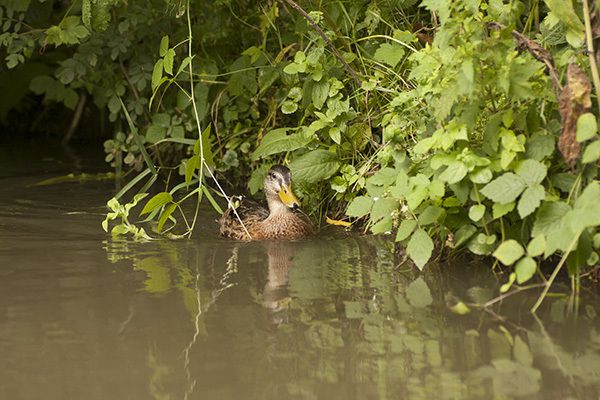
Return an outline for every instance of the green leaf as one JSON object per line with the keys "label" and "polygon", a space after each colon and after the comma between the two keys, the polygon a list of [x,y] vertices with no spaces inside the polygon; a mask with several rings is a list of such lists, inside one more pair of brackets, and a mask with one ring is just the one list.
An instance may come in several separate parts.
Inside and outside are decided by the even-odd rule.
{"label": "green leaf", "polygon": [[587,164],[587,163],[591,163],[597,161],[600,157],[600,140],[597,140],[593,142],[589,144],[588,144],[583,153],[582,159],[582,163]]}
{"label": "green leaf", "polygon": [[370,213],[373,204],[373,200],[369,197],[365,196],[356,196],[349,205],[346,212],[347,215],[353,217],[362,217]]}
{"label": "green leaf", "polygon": [[524,249],[516,240],[510,239],[501,243],[492,255],[505,265],[508,266],[512,265],[512,264],[524,255]]}
{"label": "green leaf", "polygon": [[169,49],[164,57],[163,67],[165,72],[171,75],[173,74],[173,66],[175,54],[175,52],[173,49]]}
{"label": "green leaf", "polygon": [[145,136],[146,140],[150,143],[155,143],[165,138],[166,137],[167,129],[163,127],[156,125],[150,125],[147,130]]}
{"label": "green leaf", "polygon": [[166,35],[161,38],[159,53],[160,57],[165,57],[169,48],[169,37],[170,36]]}
{"label": "green leaf", "polygon": [[555,146],[555,140],[553,136],[549,135],[536,134],[527,143],[526,157],[539,161],[540,161],[549,156],[554,152]]}
{"label": "green leaf", "polygon": [[538,184],[538,185],[528,187],[523,193],[518,203],[517,209],[520,217],[523,218],[533,213],[539,206],[542,201],[545,197],[545,190],[543,186]]}
{"label": "green leaf", "polygon": [[392,217],[388,216],[383,218],[369,228],[373,234],[380,234],[384,233],[389,234],[393,228],[393,222]]}
{"label": "green leaf", "polygon": [[375,60],[386,64],[392,67],[394,67],[401,61],[405,51],[401,44],[392,43],[382,43],[379,47],[375,52],[374,57]]}
{"label": "green leaf", "polygon": [[577,179],[576,175],[572,173],[565,172],[563,173],[556,173],[551,176],[551,181],[552,185],[564,192],[569,193],[573,187]]}
{"label": "green leaf", "polygon": [[529,242],[529,243],[527,247],[527,252],[528,256],[532,257],[536,257],[541,255],[543,254],[546,247],[546,240],[544,235],[539,235],[535,237]]}
{"label": "green leaf", "polygon": [[398,205],[398,201],[394,199],[388,198],[380,198],[373,202],[371,212],[371,222],[375,223],[385,217],[391,217],[392,212],[397,209]]}
{"label": "green leaf", "polygon": [[413,232],[417,225],[417,221],[415,220],[409,219],[411,220],[403,220],[399,226],[395,240],[397,242],[402,241],[409,237],[412,232]]}
{"label": "green leaf", "polygon": [[371,176],[368,180],[369,183],[374,185],[379,186],[387,187],[395,183],[398,177],[398,173],[394,168],[384,167]]}
{"label": "green leaf", "polygon": [[463,162],[459,161],[451,161],[445,171],[440,174],[439,179],[448,183],[448,184],[452,184],[456,183],[460,181],[465,177],[468,172],[468,168]]}
{"label": "green leaf", "polygon": [[567,33],[566,38],[570,45],[577,48],[582,44],[584,33],[584,27],[576,12],[573,7],[573,3],[571,1],[559,0],[544,0],[551,12],[552,17],[564,24],[567,28]]}
{"label": "green leaf", "polygon": [[314,183],[328,178],[335,174],[339,169],[341,165],[336,155],[324,149],[317,149],[303,155],[293,160],[290,164],[290,168],[296,181],[303,183]]}
{"label": "green leaf", "polygon": [[500,218],[513,210],[515,206],[515,202],[509,202],[511,203],[502,204],[498,203],[494,203],[492,207],[492,216],[494,220]]}
{"label": "green leaf", "polygon": [[[215,165],[213,153],[210,142],[210,137],[212,128],[212,124],[208,124],[202,132],[201,134],[202,144],[202,150],[204,161],[210,168],[214,167]],[[197,141],[194,148],[195,154],[200,154],[199,141]]]}
{"label": "green leaf", "polygon": [[331,127],[328,132],[330,137],[335,143],[340,144],[341,144],[341,131],[339,127],[335,126],[333,127]]}
{"label": "green leaf", "polygon": [[419,269],[422,270],[426,263],[431,257],[434,248],[434,244],[432,240],[425,230],[418,228],[413,234],[410,239],[407,246],[406,251],[408,255]]}
{"label": "green leaf", "polygon": [[495,179],[486,185],[481,191],[482,194],[493,201],[497,203],[505,204],[514,201],[525,188],[526,184],[523,178],[513,173],[508,172]]}
{"label": "green leaf", "polygon": [[441,25],[443,26],[450,15],[451,7],[451,0],[424,0],[421,2],[421,6],[426,8],[431,11],[437,13],[440,19]]}
{"label": "green leaf", "polygon": [[551,202],[543,202],[537,211],[536,216],[532,230],[531,236],[535,237],[541,234],[546,234],[548,233],[560,225],[560,222],[564,215],[570,210],[570,206],[563,202],[555,201]]}
{"label": "green leaf", "polygon": [[492,171],[488,168],[481,168],[481,169],[474,171],[470,174],[470,180],[474,183],[481,184],[485,184],[491,181],[493,177]]}
{"label": "green leaf", "polygon": [[591,113],[585,113],[578,117],[577,121],[576,140],[579,142],[583,142],[587,140],[591,139],[596,135],[598,130],[596,117]]}
{"label": "green leaf", "polygon": [[469,212],[469,217],[472,221],[476,222],[480,220],[484,215],[486,209],[485,205],[481,204],[477,204],[479,205],[474,205],[470,207]]}
{"label": "green leaf", "polygon": [[248,182],[248,186],[251,195],[256,194],[259,190],[263,189],[263,185],[264,179],[268,172],[272,164],[268,163],[267,164],[263,164],[253,171],[250,178]]}
{"label": "green leaf", "polygon": [[330,87],[329,82],[324,79],[319,82],[314,83],[312,90],[312,102],[316,109],[320,110],[323,106],[328,97],[329,93],[329,89]]}
{"label": "green leaf", "polygon": [[194,155],[187,160],[185,170],[185,178],[186,188],[190,183],[193,177],[194,172],[199,168],[199,164],[200,160],[198,155]]}
{"label": "green leaf", "polygon": [[298,104],[296,102],[289,100],[287,100],[282,103],[281,108],[281,109],[284,114],[291,114],[295,112],[298,108]]}
{"label": "green leaf", "polygon": [[223,211],[219,205],[214,198],[207,186],[208,185],[202,185],[202,190],[204,194],[213,208],[219,215],[223,214]]}
{"label": "green leaf", "polygon": [[434,205],[430,205],[419,215],[418,219],[419,225],[423,226],[431,224],[437,221],[445,214],[445,210],[441,207]]}
{"label": "green leaf", "polygon": [[157,194],[147,201],[143,209],[139,214],[140,216],[151,212],[158,208],[163,206],[168,203],[170,203],[173,199],[172,195],[168,192],[162,192]]}
{"label": "green leaf", "polygon": [[48,76],[44,75],[39,75],[32,79],[30,84],[30,88],[34,93],[39,95],[45,93],[51,89],[54,84],[54,79]]}
{"label": "green leaf", "polygon": [[152,74],[151,86],[153,91],[159,86],[162,77],[163,67],[163,61],[164,60],[160,59],[155,63]]}
{"label": "green leaf", "polygon": [[527,185],[533,185],[541,183],[547,174],[547,170],[546,166],[539,162],[531,159],[527,159],[519,163],[516,169],[517,174],[525,181]]}
{"label": "green leaf", "polygon": [[520,284],[524,283],[531,279],[534,275],[537,269],[537,265],[534,259],[530,257],[524,257],[517,263],[515,267],[516,279],[517,283]]}
{"label": "green leaf", "polygon": [[568,222],[574,232],[581,232],[589,227],[595,227],[600,225],[600,183],[597,181],[593,181],[586,186],[575,202],[573,210],[566,214],[564,219]]}
{"label": "green leaf", "polygon": [[313,138],[303,132],[287,135],[287,133],[291,128],[279,128],[268,132],[262,139],[259,146],[252,154],[251,159],[255,161],[262,157],[283,152],[292,151],[306,146]]}
{"label": "green leaf", "polygon": [[480,233],[469,241],[468,245],[468,249],[473,253],[479,255],[487,255],[491,253],[495,246],[496,239],[495,235],[487,235]]}
{"label": "green leaf", "polygon": [[456,232],[454,236],[454,243],[453,247],[457,248],[461,246],[465,243],[477,232],[477,228],[471,224],[467,224],[460,227]]}
{"label": "green leaf", "polygon": [[509,73],[508,75],[509,81],[509,95],[517,98],[526,99],[532,98],[535,94],[532,88],[532,81],[534,76],[540,69],[540,64],[533,59],[521,58],[514,58],[510,64],[508,69]]}
{"label": "green leaf", "polygon": [[165,207],[165,208],[161,214],[158,221],[157,229],[159,233],[161,232],[167,220],[171,215],[175,209],[176,209],[177,205],[176,203],[172,203]]}

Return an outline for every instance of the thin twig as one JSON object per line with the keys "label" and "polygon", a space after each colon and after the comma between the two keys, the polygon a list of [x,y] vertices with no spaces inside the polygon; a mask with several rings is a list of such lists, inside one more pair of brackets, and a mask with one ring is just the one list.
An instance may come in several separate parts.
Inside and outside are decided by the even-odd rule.
{"label": "thin twig", "polygon": [[569,254],[574,247],[578,242],[580,236],[578,233],[574,238],[567,249],[564,253],[563,256],[550,277],[546,283],[544,289],[538,298],[536,302],[530,311],[535,314],[535,313],[543,301],[549,290],[552,284],[558,273],[566,261]]}
{"label": "thin twig", "polygon": [[487,308],[494,304],[503,300],[515,294],[531,289],[545,286],[545,283],[537,283],[539,284],[534,284],[526,286],[520,287],[508,293],[505,293],[492,299],[487,302],[483,304],[482,308]]}
{"label": "thin twig", "polygon": [[344,59],[338,50],[324,32],[318,25],[311,16],[294,1],[292,0],[278,0],[281,2],[285,2],[302,15],[306,19],[316,32],[317,32],[330,48],[334,55],[343,66],[345,70],[349,73],[356,83],[356,84],[360,85],[361,81],[356,73]]}

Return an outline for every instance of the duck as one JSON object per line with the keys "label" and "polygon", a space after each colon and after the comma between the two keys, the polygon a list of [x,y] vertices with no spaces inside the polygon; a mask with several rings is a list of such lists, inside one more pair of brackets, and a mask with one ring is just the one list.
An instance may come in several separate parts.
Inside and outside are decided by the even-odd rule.
{"label": "duck", "polygon": [[299,201],[292,190],[291,170],[287,167],[282,165],[275,165],[270,168],[263,181],[263,187],[268,207],[264,207],[255,202],[243,197],[236,209],[231,206],[222,214],[219,220],[219,234],[223,237],[245,241],[268,240],[296,240],[314,234],[315,229],[311,221],[300,209]]}

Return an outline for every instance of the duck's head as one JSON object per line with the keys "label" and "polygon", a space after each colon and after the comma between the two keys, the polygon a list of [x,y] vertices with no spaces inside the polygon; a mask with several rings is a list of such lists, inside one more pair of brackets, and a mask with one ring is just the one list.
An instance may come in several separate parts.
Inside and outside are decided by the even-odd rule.
{"label": "duck's head", "polygon": [[[291,177],[291,171],[287,167],[280,165],[276,165],[271,167],[264,179],[264,190],[271,212],[278,211],[284,211],[287,209],[295,209],[299,208],[299,202],[292,190]],[[283,205],[286,207],[279,207]]]}

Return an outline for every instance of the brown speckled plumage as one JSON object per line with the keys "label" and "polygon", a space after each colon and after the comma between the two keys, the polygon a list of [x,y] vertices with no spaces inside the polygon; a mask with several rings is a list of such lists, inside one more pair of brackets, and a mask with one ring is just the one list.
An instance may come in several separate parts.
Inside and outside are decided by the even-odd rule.
{"label": "brown speckled plumage", "polygon": [[[225,211],[219,221],[220,235],[239,240],[257,240],[276,239],[295,240],[313,234],[315,230],[311,222],[298,208],[295,197],[291,191],[291,176],[288,168],[280,166],[274,166],[265,179],[265,192],[269,206],[269,210],[250,200],[243,200],[236,210],[239,216],[251,237],[246,233],[232,209]],[[290,205],[284,203],[277,193],[283,188],[289,191],[294,202]]]}

